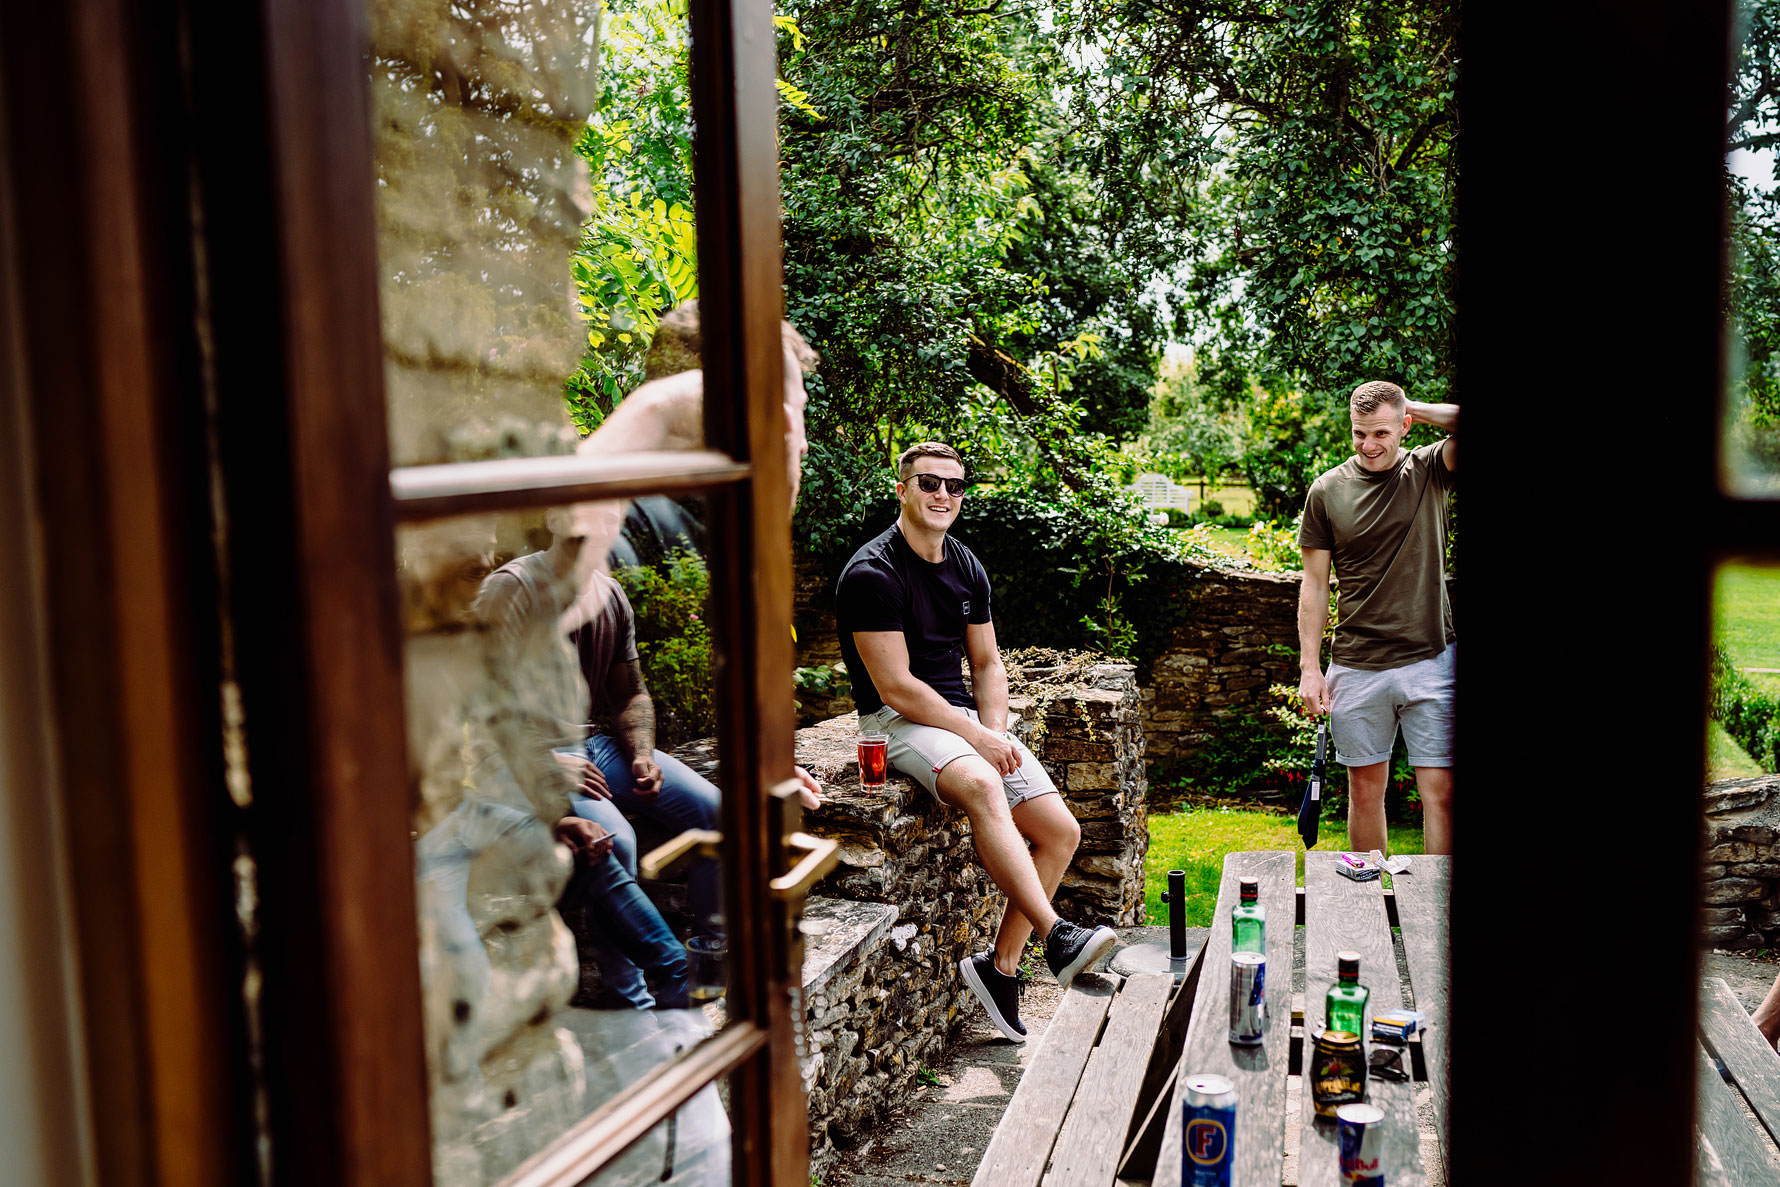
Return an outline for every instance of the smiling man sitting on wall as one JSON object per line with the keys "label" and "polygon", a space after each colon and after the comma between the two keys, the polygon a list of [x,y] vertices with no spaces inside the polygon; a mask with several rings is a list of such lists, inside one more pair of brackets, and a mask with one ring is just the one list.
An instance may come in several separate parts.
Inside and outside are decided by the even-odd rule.
{"label": "smiling man sitting on wall", "polygon": [[[1349,848],[1361,852],[1386,849],[1385,793],[1392,750],[1401,725],[1424,810],[1424,849],[1431,854],[1451,852],[1452,739],[1456,637],[1444,576],[1448,494],[1454,486],[1458,405],[1411,402],[1396,384],[1374,380],[1357,387],[1349,400],[1354,456],[1316,478],[1309,491],[1298,537],[1304,564],[1298,616],[1301,654],[1300,700],[1312,716],[1328,713],[1337,759],[1349,769]],[[1321,642],[1327,621],[1331,568],[1339,579],[1338,620],[1327,674],[1320,667]],[[1428,423],[1450,434],[1438,442],[1405,451],[1400,446],[1412,423]]]}
{"label": "smiling man sitting on wall", "polygon": [[[1007,732],[1008,686],[991,619],[989,577],[970,549],[947,534],[959,514],[968,484],[961,456],[949,445],[926,441],[903,452],[898,463],[899,520],[852,556],[839,580],[836,600],[840,642],[860,715],[860,728],[887,734],[889,762],[970,819],[977,851],[989,875],[1009,899],[992,950],[963,959],[960,972],[1003,1035],[1018,1042],[1027,1034],[1018,1016],[1018,963],[1027,938],[1035,931],[1044,939],[1047,962],[1061,986],[1109,954],[1117,939],[1109,927],[1084,928],[1060,919],[1049,903],[1079,844],[1080,828],[1037,758]],[[960,660],[968,656],[972,689],[965,689]]]}

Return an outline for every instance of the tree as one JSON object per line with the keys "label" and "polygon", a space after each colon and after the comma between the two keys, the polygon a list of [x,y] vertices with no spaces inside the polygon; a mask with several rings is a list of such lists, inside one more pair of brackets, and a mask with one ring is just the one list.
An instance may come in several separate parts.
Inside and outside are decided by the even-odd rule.
{"label": "tree", "polygon": [[1103,55],[1099,73],[1086,80],[1074,106],[1078,122],[1091,129],[1102,189],[1126,194],[1154,226],[1177,226],[1186,248],[1182,282],[1201,369],[1252,377],[1269,389],[1297,389],[1327,409],[1365,378],[1393,378],[1421,399],[1443,399],[1452,383],[1453,200],[1456,177],[1456,4],[1448,0],[1382,0],[1361,5],[1326,1],[1279,5],[1259,0],[1164,6],[1117,0],[1076,0],[1061,27],[1072,43]]}
{"label": "tree", "polygon": [[[1762,185],[1727,169],[1730,233],[1726,310],[1734,341],[1742,347],[1731,373],[1730,407],[1736,411],[1732,437],[1753,464],[1771,475],[1780,474],[1780,187]],[[1727,123],[1727,143],[1731,151],[1765,154],[1771,163],[1780,144],[1780,6],[1755,0],[1741,0],[1738,17],[1743,33],[1734,70]]]}

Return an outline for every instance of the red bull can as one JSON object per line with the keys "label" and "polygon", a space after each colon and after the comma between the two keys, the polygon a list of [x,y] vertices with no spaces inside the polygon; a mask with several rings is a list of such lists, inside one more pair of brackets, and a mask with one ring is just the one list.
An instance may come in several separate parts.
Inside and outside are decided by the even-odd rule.
{"label": "red bull can", "polygon": [[1188,1075],[1183,1084],[1183,1187],[1232,1187],[1233,1145],[1237,1100],[1232,1083],[1222,1075]]}
{"label": "red bull can", "polygon": [[1375,1106],[1363,1103],[1341,1105],[1336,1111],[1338,1125],[1339,1163],[1343,1184],[1362,1184],[1380,1187],[1385,1183],[1382,1165],[1383,1136],[1382,1131],[1383,1112]]}
{"label": "red bull can", "polygon": [[1257,1045],[1263,1042],[1265,1027],[1265,955],[1257,952],[1235,952],[1231,954],[1229,1017],[1229,1042],[1241,1045]]}

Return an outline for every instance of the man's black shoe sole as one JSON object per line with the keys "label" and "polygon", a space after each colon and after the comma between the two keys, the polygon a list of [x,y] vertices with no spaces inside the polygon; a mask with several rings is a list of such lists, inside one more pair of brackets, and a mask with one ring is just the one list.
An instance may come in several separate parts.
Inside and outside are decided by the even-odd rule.
{"label": "man's black shoe sole", "polygon": [[1016,1030],[1005,1021],[995,1003],[992,995],[976,971],[972,957],[967,957],[959,962],[959,970],[964,979],[985,1009],[991,1021],[1004,1036],[1012,1041],[1022,1043],[1026,1041],[1027,1035]]}
{"label": "man's black shoe sole", "polygon": [[1090,938],[1076,958],[1062,969],[1054,972],[1060,987],[1067,989],[1077,975],[1110,955],[1117,942],[1117,935],[1109,928],[1101,927],[1093,930]]}

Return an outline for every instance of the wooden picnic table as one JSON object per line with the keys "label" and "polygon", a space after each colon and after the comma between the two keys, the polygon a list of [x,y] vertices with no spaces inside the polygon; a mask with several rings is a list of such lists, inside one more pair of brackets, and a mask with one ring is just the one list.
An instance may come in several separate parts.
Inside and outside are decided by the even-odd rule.
{"label": "wooden picnic table", "polygon": [[[1283,1177],[1288,1076],[1310,1062],[1313,1037],[1323,1029],[1323,999],[1336,974],[1336,952],[1353,949],[1361,954],[1361,980],[1369,990],[1367,1050],[1371,1052],[1370,1021],[1374,1011],[1410,1005],[1426,1014],[1429,1028],[1412,1046],[1422,1056],[1404,1061],[1432,1090],[1436,1128],[1444,1148],[1448,1110],[1448,904],[1450,857],[1411,854],[1409,867],[1387,892],[1381,879],[1355,883],[1336,872],[1334,852],[1307,852],[1302,900],[1304,997],[1300,1030],[1293,1028],[1294,934],[1299,911],[1292,852],[1247,852],[1228,855],[1189,1022],[1153,1181],[1154,1187],[1180,1187],[1183,1181],[1180,1081],[1191,1075],[1216,1074],[1230,1079],[1238,1097],[1234,1142],[1236,1187],[1278,1187]],[[1230,917],[1242,876],[1256,876],[1267,915],[1268,1025],[1262,1045],[1249,1048],[1228,1043]],[[1417,1129],[1414,1081],[1392,1082],[1369,1076],[1366,1100],[1383,1110],[1383,1168],[1392,1187],[1417,1187],[1427,1182]],[[1336,1124],[1316,1118],[1309,1084],[1304,1085],[1298,1124],[1298,1182],[1306,1187],[1339,1183]],[[1398,926],[1412,1001],[1405,1001],[1391,928]]]}

